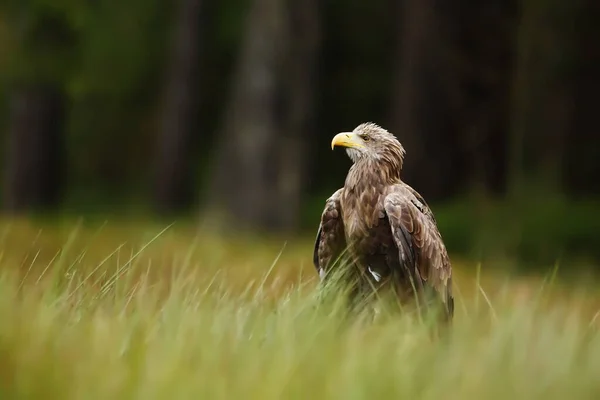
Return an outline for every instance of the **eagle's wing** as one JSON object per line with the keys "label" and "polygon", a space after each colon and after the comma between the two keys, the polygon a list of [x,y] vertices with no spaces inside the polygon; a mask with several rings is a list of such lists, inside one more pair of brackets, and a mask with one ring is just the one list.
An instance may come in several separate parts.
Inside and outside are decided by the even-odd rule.
{"label": "eagle's wing", "polygon": [[431,211],[420,195],[406,184],[391,186],[384,200],[384,208],[388,218],[395,244],[397,245],[401,264],[409,270],[410,274],[415,280],[414,284],[419,288],[433,288],[439,295],[446,308],[447,315],[452,318],[454,307],[454,303],[452,291],[452,268],[448,254],[435,220]]}
{"label": "eagle's wing", "polygon": [[326,200],[324,211],[323,211],[314,246],[313,262],[322,280],[333,263],[335,263],[345,250],[346,244],[340,204],[340,198],[342,189],[338,189],[331,197]]}

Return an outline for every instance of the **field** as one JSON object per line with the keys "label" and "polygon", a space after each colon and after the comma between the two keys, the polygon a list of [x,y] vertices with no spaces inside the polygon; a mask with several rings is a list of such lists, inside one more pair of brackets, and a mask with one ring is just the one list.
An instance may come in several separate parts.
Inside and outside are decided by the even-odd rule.
{"label": "field", "polygon": [[319,303],[315,295],[316,275],[311,263],[312,239],[225,237],[194,230],[188,226],[117,222],[86,224],[79,221],[45,224],[25,219],[1,220],[0,226],[0,398],[116,399],[293,399],[324,398],[355,399],[401,398],[438,399],[589,399],[600,397],[600,298],[593,282],[566,285],[548,275],[518,279],[454,258],[456,306],[455,324],[448,340],[433,340],[418,320],[410,316],[385,316],[371,324],[362,319],[344,320],[336,304]]}

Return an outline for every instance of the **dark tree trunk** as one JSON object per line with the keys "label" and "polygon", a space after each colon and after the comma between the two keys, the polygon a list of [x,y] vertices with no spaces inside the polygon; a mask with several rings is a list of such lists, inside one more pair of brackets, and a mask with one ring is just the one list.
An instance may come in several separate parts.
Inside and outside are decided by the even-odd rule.
{"label": "dark tree trunk", "polygon": [[236,225],[262,226],[266,224],[270,214],[272,188],[277,169],[277,161],[278,144],[276,140],[280,131],[276,117],[276,107],[281,105],[278,90],[283,54],[285,47],[283,19],[284,21],[283,0],[253,0],[246,22],[246,27],[241,45],[238,63],[234,76],[231,97],[220,140],[215,170],[212,206],[236,220]]}
{"label": "dark tree trunk", "polygon": [[161,131],[159,136],[157,165],[154,200],[156,209],[162,213],[178,211],[191,203],[193,194],[192,189],[192,151],[193,127],[195,119],[194,108],[198,103],[196,81],[198,62],[202,0],[181,0],[179,9],[175,23],[176,29],[173,39],[172,53],[168,72]]}
{"label": "dark tree trunk", "polygon": [[600,6],[595,0],[582,0],[577,19],[577,31],[575,35],[573,105],[572,131],[567,142],[563,184],[568,188],[570,193],[583,196],[600,195],[600,168],[598,153],[600,146],[600,118],[598,118],[598,95],[600,91],[600,47],[597,39],[600,35],[600,28],[597,23],[600,18]]}
{"label": "dark tree trunk", "polygon": [[429,199],[437,199],[453,194],[458,172],[456,163],[452,160],[453,137],[452,122],[452,100],[448,88],[448,82],[454,79],[452,70],[446,66],[448,60],[445,48],[446,38],[442,36],[442,19],[435,0],[403,0],[399,12],[401,16],[397,36],[396,77],[393,91],[391,117],[391,129],[403,144],[407,152],[403,170],[403,179],[414,187]]}
{"label": "dark tree trunk", "polygon": [[397,57],[397,81],[393,100],[394,128],[407,150],[404,172],[405,180],[417,188],[429,199],[436,200],[462,193],[470,188],[485,194],[498,194],[504,191],[507,118],[509,114],[509,86],[512,68],[512,37],[516,16],[515,3],[489,0],[477,5],[462,1],[450,3],[437,0],[404,0],[401,11],[403,24],[398,35],[400,44]]}
{"label": "dark tree trunk", "polygon": [[514,196],[523,192],[525,185],[534,182],[539,185],[538,189],[553,191],[560,190],[564,160],[564,151],[567,133],[572,128],[573,106],[573,69],[566,62],[565,54],[573,54],[573,30],[577,7],[557,0],[547,1],[538,0],[522,2],[520,22],[516,44],[518,51],[515,66],[515,78],[513,86],[513,111],[511,129],[511,191]]}
{"label": "dark tree trunk", "polygon": [[318,40],[318,0],[298,2],[294,0],[254,0],[247,19],[247,24],[235,75],[229,107],[219,145],[213,182],[211,205],[213,211],[220,210],[225,218],[235,220],[237,228],[241,226],[273,230],[289,230],[295,228],[300,214],[300,201],[304,176],[304,163],[312,116],[314,73]]}
{"label": "dark tree trunk", "polygon": [[[404,139],[407,150],[405,172],[405,180],[419,191],[431,202],[447,200],[452,196],[474,195],[474,208],[469,211],[479,226],[485,228],[488,214],[488,199],[503,192],[505,184],[506,123],[510,110],[510,85],[512,66],[512,36],[516,14],[514,1],[487,0],[475,3],[464,0],[449,2],[441,0],[404,0],[406,28],[399,57],[401,78],[398,93],[401,101],[397,101],[395,110],[400,121],[399,135]],[[473,249],[487,247],[486,228],[477,233]]]}
{"label": "dark tree trunk", "polygon": [[15,88],[10,96],[9,129],[5,171],[4,208],[10,212],[17,212],[50,208],[58,205],[63,190],[63,170],[64,150],[63,133],[65,122],[65,98],[63,93],[56,88],[40,85]]}
{"label": "dark tree trunk", "polygon": [[448,67],[454,71],[455,80],[450,82],[451,91],[457,94],[454,99],[456,117],[454,131],[461,144],[457,152],[464,161],[465,176],[468,187],[485,196],[501,194],[505,188],[505,173],[507,144],[505,132],[508,128],[507,120],[510,112],[510,84],[512,76],[513,51],[512,47],[514,30],[516,22],[516,4],[512,1],[488,0],[474,6],[470,2],[446,3],[443,8],[445,30],[442,35],[450,42],[447,48],[449,60]]}
{"label": "dark tree trunk", "polygon": [[286,108],[280,133],[279,166],[275,203],[273,207],[277,210],[277,226],[286,229],[294,229],[298,228],[307,170],[307,163],[314,130],[314,93],[317,78],[316,69],[320,38],[319,9],[319,0],[288,0],[287,17],[289,26],[288,53],[284,66],[283,86]]}

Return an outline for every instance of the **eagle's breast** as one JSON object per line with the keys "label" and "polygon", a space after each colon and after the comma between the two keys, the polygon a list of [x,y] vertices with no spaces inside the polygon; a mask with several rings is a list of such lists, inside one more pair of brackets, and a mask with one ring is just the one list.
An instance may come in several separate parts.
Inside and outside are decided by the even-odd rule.
{"label": "eagle's breast", "polygon": [[367,159],[355,163],[348,172],[340,201],[348,250],[366,267],[376,264],[387,265],[394,260],[388,259],[398,252],[393,250],[395,245],[390,226],[384,211],[384,200],[388,187],[396,181],[396,175],[390,172],[390,166],[387,161],[380,159]]}
{"label": "eagle's breast", "polygon": [[348,190],[342,198],[341,204],[346,237],[352,251],[358,256],[363,256],[379,254],[384,254],[389,247],[393,245],[393,240],[390,227],[384,211],[381,191],[373,190],[376,188],[366,188],[362,191]]}

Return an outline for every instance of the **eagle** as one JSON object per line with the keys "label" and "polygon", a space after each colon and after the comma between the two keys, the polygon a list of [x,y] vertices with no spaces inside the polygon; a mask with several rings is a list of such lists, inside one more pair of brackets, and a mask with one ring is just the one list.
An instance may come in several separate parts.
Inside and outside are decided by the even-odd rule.
{"label": "eagle", "polygon": [[[442,319],[447,322],[452,320],[454,312],[454,300],[452,292],[452,265],[433,213],[421,195],[401,179],[401,175],[405,153],[404,147],[392,133],[371,121],[358,125],[352,132],[341,132],[334,136],[330,148],[343,147],[352,162],[343,187],[334,192],[325,202],[314,245],[313,262],[322,283],[326,283],[333,271],[343,268],[343,276],[353,278],[350,293],[351,301],[359,300],[370,294],[381,292],[384,287],[391,288],[399,305],[421,300],[421,310],[430,309],[427,304],[440,306]],[[339,262],[343,257],[347,258],[346,262]]]}

